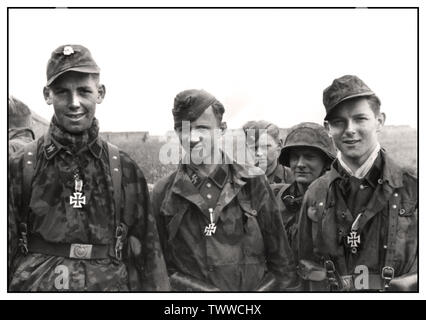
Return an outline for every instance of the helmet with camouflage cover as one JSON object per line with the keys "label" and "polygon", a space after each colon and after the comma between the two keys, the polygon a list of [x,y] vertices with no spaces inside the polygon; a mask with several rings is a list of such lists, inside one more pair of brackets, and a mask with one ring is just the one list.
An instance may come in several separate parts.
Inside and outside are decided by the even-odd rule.
{"label": "helmet with camouflage cover", "polygon": [[287,136],[279,157],[279,163],[286,166],[289,166],[289,158],[291,149],[298,147],[309,147],[321,151],[327,161],[328,166],[335,158],[336,153],[333,141],[326,131],[324,127],[316,123],[310,122],[303,122],[291,128]]}

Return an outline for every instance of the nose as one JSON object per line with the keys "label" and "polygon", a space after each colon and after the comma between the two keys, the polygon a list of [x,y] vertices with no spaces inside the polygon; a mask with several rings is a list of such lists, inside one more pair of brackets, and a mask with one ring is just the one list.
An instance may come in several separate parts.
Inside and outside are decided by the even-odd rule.
{"label": "nose", "polygon": [[202,139],[202,138],[199,133],[195,131],[191,131],[190,138],[190,142],[194,144],[195,144],[201,141]]}
{"label": "nose", "polygon": [[346,132],[350,134],[354,134],[355,132],[355,123],[351,120],[350,119],[347,123]]}
{"label": "nose", "polygon": [[80,98],[77,92],[73,92],[71,95],[70,107],[73,108],[77,108],[81,106],[81,103]]}
{"label": "nose", "polygon": [[296,166],[300,168],[301,168],[305,167],[306,163],[305,165],[305,158],[303,156],[299,156],[297,160]]}
{"label": "nose", "polygon": [[263,156],[263,152],[261,150],[257,150],[255,153],[255,156],[258,157],[262,157]]}

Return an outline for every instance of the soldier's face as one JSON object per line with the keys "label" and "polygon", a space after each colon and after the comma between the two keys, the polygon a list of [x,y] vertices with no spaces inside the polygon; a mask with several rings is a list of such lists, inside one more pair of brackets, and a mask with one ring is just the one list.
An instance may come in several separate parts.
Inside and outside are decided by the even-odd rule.
{"label": "soldier's face", "polygon": [[95,114],[97,104],[102,102],[105,94],[105,87],[99,84],[98,78],[89,74],[76,72],[66,72],[54,81],[52,85],[44,88],[44,96],[48,105],[53,105],[54,109],[55,117],[59,125],[67,131],[76,134],[80,133],[91,127]]}
{"label": "soldier's face", "polygon": [[289,161],[290,168],[294,175],[296,182],[302,184],[309,185],[313,181],[319,177],[322,173],[325,167],[325,161],[323,156],[320,151],[313,148],[303,147],[298,148],[296,147],[290,150]]}
{"label": "soldier's face", "polygon": [[265,171],[266,171],[267,167],[270,167],[275,165],[279,156],[280,150],[280,145],[275,140],[272,136],[266,133],[264,133],[259,136],[259,138],[256,142],[255,147],[255,157],[256,165]]}
{"label": "soldier's face", "polygon": [[[190,132],[183,132],[186,130],[178,129],[177,131],[181,144],[187,153],[189,152],[191,156],[191,162],[195,164],[209,164],[213,162],[213,156],[215,148],[218,148],[218,144],[221,134],[220,125],[218,120],[214,114],[212,107],[208,107],[196,120],[190,122]],[[190,150],[187,150],[188,146]]]}
{"label": "soldier's face", "polygon": [[385,117],[383,113],[375,115],[369,104],[367,99],[351,99],[341,103],[333,113],[332,117],[329,120],[328,129],[334,141],[337,148],[341,151],[343,159],[353,164],[358,166],[362,165],[369,156],[376,146],[378,142],[378,133],[384,125]]}

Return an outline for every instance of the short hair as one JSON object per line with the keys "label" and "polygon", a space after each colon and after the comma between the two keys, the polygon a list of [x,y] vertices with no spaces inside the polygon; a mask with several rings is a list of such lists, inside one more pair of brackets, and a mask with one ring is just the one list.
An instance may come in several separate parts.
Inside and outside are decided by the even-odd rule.
{"label": "short hair", "polygon": [[372,110],[376,117],[377,116],[380,114],[380,109],[381,103],[377,96],[376,95],[372,95],[370,96],[364,97],[368,102]]}
{"label": "short hair", "polygon": [[12,96],[9,96],[8,101],[8,123],[10,128],[25,127],[30,127],[32,122],[31,112],[28,106],[18,99]]}
{"label": "short hair", "polygon": [[376,95],[369,95],[371,96],[366,96],[356,97],[345,100],[341,102],[334,108],[330,111],[330,113],[327,118],[330,120],[334,118],[335,116],[336,111],[341,104],[347,101],[354,101],[354,102],[363,100],[363,99],[367,100],[368,104],[369,104],[370,108],[376,117],[380,115],[380,109],[381,103],[379,99]]}
{"label": "short hair", "polygon": [[259,138],[259,130],[266,130],[268,135],[270,135],[274,140],[277,144],[280,143],[280,132],[278,127],[274,124],[267,121],[261,120],[257,121],[248,121],[245,125],[244,123],[243,129],[246,135],[248,130],[255,130],[255,136],[256,142]]}
{"label": "short hair", "polygon": [[216,100],[211,106],[216,119],[217,119],[219,124],[222,122],[224,111],[225,113],[224,105],[223,107],[222,103]]}

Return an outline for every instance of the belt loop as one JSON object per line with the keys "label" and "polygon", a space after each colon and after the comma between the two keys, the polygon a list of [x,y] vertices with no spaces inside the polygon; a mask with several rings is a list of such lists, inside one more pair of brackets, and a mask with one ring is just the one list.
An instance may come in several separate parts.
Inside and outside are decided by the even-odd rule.
{"label": "belt loop", "polygon": [[385,266],[382,270],[382,274],[381,275],[384,282],[384,290],[382,291],[388,291],[390,287],[390,283],[394,277],[394,268],[389,266]]}
{"label": "belt loop", "polygon": [[330,288],[331,291],[338,291],[340,286],[339,285],[338,277],[333,261],[329,260],[325,260],[324,263],[324,268],[326,269],[326,273]]}
{"label": "belt loop", "polygon": [[127,234],[127,226],[123,223],[121,223],[117,226],[115,236],[116,240],[115,249],[115,256],[120,262],[122,259],[122,252],[124,240]]}
{"label": "belt loop", "polygon": [[28,254],[28,247],[27,228],[27,224],[23,222],[21,224],[20,222],[19,228],[21,237],[19,239],[19,246],[23,254],[26,255]]}

